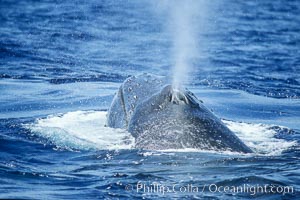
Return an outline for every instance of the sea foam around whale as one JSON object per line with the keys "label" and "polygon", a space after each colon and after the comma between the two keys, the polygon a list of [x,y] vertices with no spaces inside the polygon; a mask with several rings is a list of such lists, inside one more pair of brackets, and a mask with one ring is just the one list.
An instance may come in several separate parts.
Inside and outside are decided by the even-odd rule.
{"label": "sea foam around whale", "polygon": [[[49,115],[49,117],[37,119],[34,123],[23,125],[27,128],[35,135],[44,138],[58,147],[63,148],[79,150],[99,150],[106,149],[110,150],[129,149],[134,148],[134,139],[129,132],[124,130],[105,127],[106,115],[107,111],[76,111],[63,114],[55,115]],[[279,155],[284,151],[298,144],[294,141],[289,141],[276,137],[276,135],[283,130],[289,130],[288,128],[281,126],[240,122],[236,122],[227,120],[222,121],[247,145],[253,150],[255,155]],[[169,149],[164,152],[171,152],[175,151],[186,152],[203,151],[196,149]],[[220,152],[226,154],[227,153],[231,154],[232,152]],[[212,152],[215,153],[221,153],[219,152]]]}

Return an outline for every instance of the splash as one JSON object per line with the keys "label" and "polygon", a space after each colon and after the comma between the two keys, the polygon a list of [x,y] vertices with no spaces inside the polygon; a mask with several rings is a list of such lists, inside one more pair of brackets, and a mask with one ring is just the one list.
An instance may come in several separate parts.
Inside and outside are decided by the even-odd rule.
{"label": "splash", "polygon": [[[285,150],[297,145],[297,141],[287,141],[283,139],[275,138],[276,134],[281,131],[288,132],[288,128],[281,126],[261,124],[254,124],[250,123],[236,122],[225,120],[222,121],[228,126],[228,128],[232,131],[248,146],[255,152],[258,154],[271,156],[275,155],[279,155]],[[279,131],[277,128],[275,127],[279,127]]]}
{"label": "splash", "polygon": [[106,112],[102,111],[77,111],[73,112],[69,112],[62,115],[51,115],[46,118],[37,119],[35,123],[26,125],[24,126],[32,131],[31,132],[38,136],[42,137],[46,139],[50,142],[54,144],[59,148],[62,148],[74,150],[99,150],[106,149],[110,150],[125,149],[131,149],[134,144],[134,139],[131,134],[126,131],[122,129],[116,129],[110,128],[105,126],[106,118]]}

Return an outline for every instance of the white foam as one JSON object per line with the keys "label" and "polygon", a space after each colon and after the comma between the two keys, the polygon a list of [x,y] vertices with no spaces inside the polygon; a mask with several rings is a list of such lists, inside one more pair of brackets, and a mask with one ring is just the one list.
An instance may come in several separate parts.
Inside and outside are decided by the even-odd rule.
{"label": "white foam", "polygon": [[[75,149],[107,149],[111,150],[124,149],[131,149],[134,145],[134,139],[131,134],[124,130],[105,127],[106,115],[106,111],[77,111],[73,112],[69,112],[63,115],[49,116],[47,118],[39,119],[34,123],[29,125],[26,125],[33,133],[49,140],[60,147]],[[272,129],[272,125],[246,123],[223,120],[224,123],[242,140],[257,154],[262,155],[280,155],[285,150],[297,144],[295,141],[288,141],[281,139],[275,138],[276,131]],[[187,149],[170,149],[162,151],[164,152],[204,152],[228,154],[236,155],[240,153],[230,152],[223,152],[194,149],[189,148]]]}
{"label": "white foam", "polygon": [[[274,137],[277,133],[274,129],[274,125],[259,124],[255,124],[222,120],[228,127],[232,131],[248,146],[257,154],[272,155],[279,155],[285,150],[291,147],[296,145],[298,143],[295,141],[287,141],[283,139],[279,139]],[[277,126],[283,129],[287,127]]]}
{"label": "white foam", "polygon": [[49,140],[55,144],[60,147],[69,148],[82,149],[86,150],[91,149],[131,149],[134,143],[134,139],[131,134],[126,131],[122,129],[117,129],[105,127],[106,116],[106,112],[102,111],[76,111],[74,112],[69,112],[60,116],[49,116],[44,119],[39,119],[33,124],[27,126],[32,132]]}

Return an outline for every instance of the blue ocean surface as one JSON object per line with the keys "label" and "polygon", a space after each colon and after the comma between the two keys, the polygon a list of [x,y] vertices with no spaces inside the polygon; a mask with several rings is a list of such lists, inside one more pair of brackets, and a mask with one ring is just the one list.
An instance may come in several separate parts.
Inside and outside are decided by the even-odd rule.
{"label": "blue ocean surface", "polygon": [[175,1],[67,0],[0,0],[0,194],[0,199],[189,199],[300,199],[300,1],[294,0],[236,1],[232,0],[222,1],[188,2],[199,14],[187,24],[189,29],[194,32],[194,42],[197,46],[190,64],[190,75],[186,86],[234,132],[255,152],[250,154],[189,149],[170,149],[163,151],[147,151],[134,148],[134,138],[124,130],[105,127],[106,114],[115,93],[121,84],[127,77],[144,73],[149,73],[169,77],[174,65],[174,33],[167,11],[179,1]]}

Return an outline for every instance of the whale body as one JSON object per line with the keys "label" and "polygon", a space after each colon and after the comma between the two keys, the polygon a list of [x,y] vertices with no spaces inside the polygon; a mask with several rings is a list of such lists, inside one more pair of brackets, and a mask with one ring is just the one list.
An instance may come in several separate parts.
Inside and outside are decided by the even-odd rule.
{"label": "whale body", "polygon": [[205,150],[228,151],[250,153],[253,151],[247,146],[217,117],[208,109],[204,105],[194,94],[187,89],[181,88],[173,88],[164,78],[148,74],[137,75],[126,79],[117,92],[108,111],[107,118],[107,126],[114,128],[122,128],[130,132],[135,139],[135,144],[136,148],[155,150],[172,149],[193,148]]}

